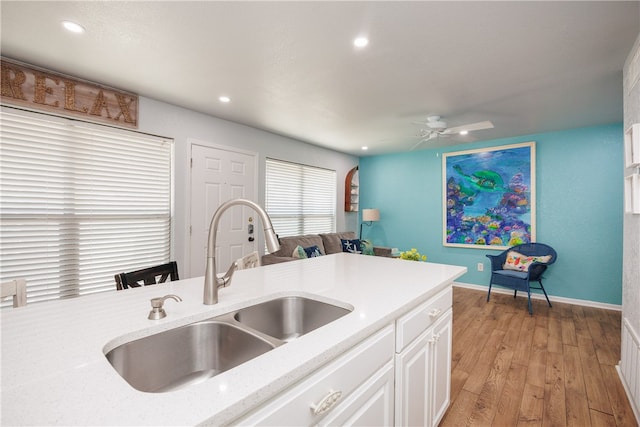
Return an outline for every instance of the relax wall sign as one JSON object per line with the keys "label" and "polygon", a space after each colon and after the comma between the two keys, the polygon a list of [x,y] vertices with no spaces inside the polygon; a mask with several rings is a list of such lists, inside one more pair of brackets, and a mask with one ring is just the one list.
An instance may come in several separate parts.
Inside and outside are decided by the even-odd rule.
{"label": "relax wall sign", "polygon": [[30,109],[48,112],[58,115],[79,117],[85,120],[101,122],[122,127],[133,128],[138,128],[138,95],[116,90],[85,81],[20,63],[6,58],[1,58],[1,95],[0,100],[2,104],[18,106]]}

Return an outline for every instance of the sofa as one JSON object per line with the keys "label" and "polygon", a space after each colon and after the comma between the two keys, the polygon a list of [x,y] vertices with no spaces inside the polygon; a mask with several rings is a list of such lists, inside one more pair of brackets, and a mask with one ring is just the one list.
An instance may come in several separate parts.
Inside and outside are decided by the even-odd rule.
{"label": "sofa", "polygon": [[[261,259],[262,265],[266,265],[292,261],[302,259],[293,255],[296,249],[305,248],[310,248],[316,245],[321,255],[326,255],[343,252],[341,240],[357,240],[355,232],[344,232],[320,234],[312,234],[297,236],[283,237],[279,238],[280,248],[278,251],[268,254],[263,255]],[[373,252],[375,256],[391,257],[391,249],[383,247],[373,247]]]}

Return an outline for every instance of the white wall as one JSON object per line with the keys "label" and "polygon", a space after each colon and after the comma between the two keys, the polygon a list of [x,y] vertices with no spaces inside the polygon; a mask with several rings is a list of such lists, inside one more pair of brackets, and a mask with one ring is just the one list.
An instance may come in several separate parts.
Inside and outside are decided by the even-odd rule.
{"label": "white wall", "polygon": [[189,140],[205,141],[213,145],[224,145],[258,153],[258,203],[264,204],[265,157],[269,157],[336,170],[337,174],[337,231],[349,230],[357,231],[357,213],[344,213],[344,180],[348,171],[358,164],[358,158],[250,127],[231,122],[151,99],[140,97],[139,112],[139,131],[171,138],[175,140],[175,209],[173,258],[178,262],[181,279],[190,277],[187,260],[189,245],[189,150]]}
{"label": "white wall", "polygon": [[[640,349],[640,296],[640,215],[625,214],[623,228],[623,276],[622,345],[620,369],[620,373],[637,418],[640,412]],[[624,129],[628,129],[631,124],[640,123],[640,81],[633,82],[628,78],[629,72],[632,67],[631,62],[635,61],[635,68],[640,71],[640,33],[624,67]],[[633,169],[625,169],[625,175],[632,173]]]}
{"label": "white wall", "polygon": [[[640,332],[640,296],[640,215],[625,214],[624,221],[623,272],[623,315],[633,327],[636,332]],[[640,123],[640,82],[636,83],[632,89],[628,87],[629,83],[626,77],[630,67],[630,62],[634,54],[640,47],[640,34],[625,65],[624,110],[624,129],[635,123]],[[625,175],[631,174],[632,170],[627,168]]]}

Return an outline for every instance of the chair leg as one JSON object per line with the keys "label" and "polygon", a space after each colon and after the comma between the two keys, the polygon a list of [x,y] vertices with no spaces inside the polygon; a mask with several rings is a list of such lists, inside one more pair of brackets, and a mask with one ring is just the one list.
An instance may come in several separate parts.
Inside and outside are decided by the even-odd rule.
{"label": "chair leg", "polygon": [[516,298],[517,294],[517,290],[515,290],[514,293],[514,298]]}
{"label": "chair leg", "polygon": [[539,281],[540,287],[542,290],[545,296],[548,303],[549,307],[552,307],[552,305],[549,299],[545,289],[544,288],[542,284],[542,280],[540,279]]}
{"label": "chair leg", "polygon": [[531,315],[533,314],[532,307],[530,292],[530,289],[527,290],[528,294],[528,306],[529,314]]}
{"label": "chair leg", "polygon": [[491,287],[491,283],[490,282],[489,286],[487,298],[487,302],[489,302],[490,298]]}

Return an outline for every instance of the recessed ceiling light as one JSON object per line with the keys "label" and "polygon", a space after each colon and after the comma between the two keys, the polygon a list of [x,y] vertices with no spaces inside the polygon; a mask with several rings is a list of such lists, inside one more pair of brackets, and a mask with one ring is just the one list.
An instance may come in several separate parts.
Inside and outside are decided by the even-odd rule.
{"label": "recessed ceiling light", "polygon": [[355,46],[360,48],[364,47],[368,45],[369,41],[366,37],[359,37],[355,39],[353,43]]}
{"label": "recessed ceiling light", "polygon": [[228,103],[232,100],[227,96],[220,96],[219,99],[220,102],[224,103]]}
{"label": "recessed ceiling light", "polygon": [[368,146],[362,146],[361,149],[364,150],[368,150]]}
{"label": "recessed ceiling light", "polygon": [[458,133],[461,135],[467,135],[469,131],[467,130],[463,130]]}
{"label": "recessed ceiling light", "polygon": [[74,22],[68,21],[62,21],[62,24],[64,28],[71,32],[76,33],[84,33],[86,29],[82,26]]}

